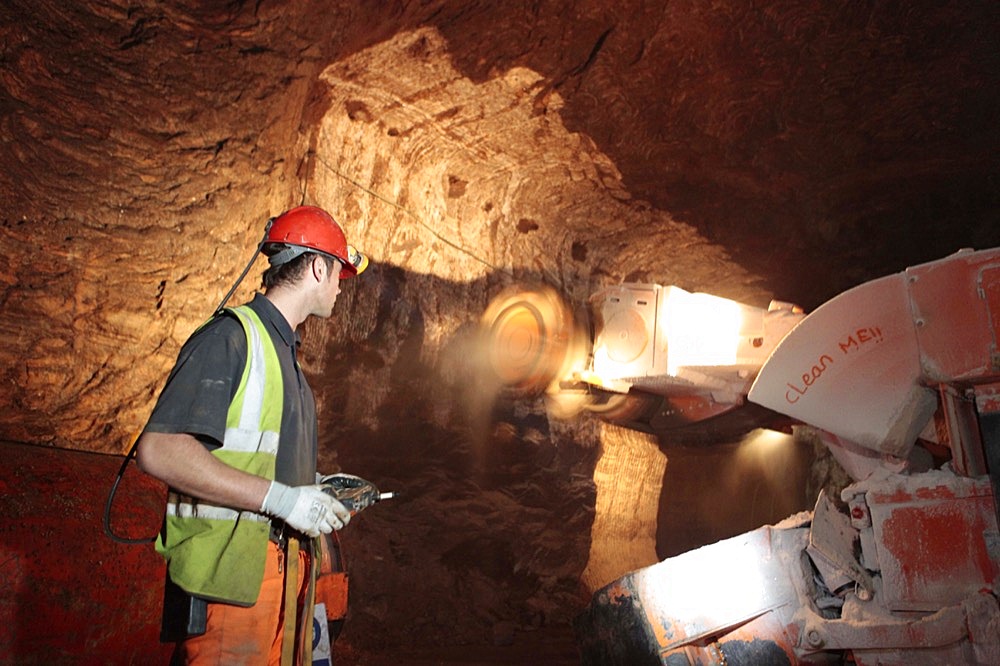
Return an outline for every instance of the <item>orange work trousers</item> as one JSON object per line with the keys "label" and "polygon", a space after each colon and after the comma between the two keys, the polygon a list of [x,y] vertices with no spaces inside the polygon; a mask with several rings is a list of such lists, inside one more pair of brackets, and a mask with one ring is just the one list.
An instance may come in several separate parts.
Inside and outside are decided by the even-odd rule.
{"label": "orange work trousers", "polygon": [[[289,569],[285,551],[269,540],[263,582],[257,602],[251,608],[219,603],[207,603],[207,632],[177,643],[171,664],[212,665],[278,666],[281,662],[285,621],[285,574]],[[311,610],[312,605],[307,597],[311,591],[309,583],[310,559],[308,548],[303,547],[298,554],[297,579],[295,588],[297,592],[295,636],[299,639],[294,652],[294,664],[302,666],[305,650],[301,649],[304,640],[312,641],[312,617],[303,618],[304,610]]]}

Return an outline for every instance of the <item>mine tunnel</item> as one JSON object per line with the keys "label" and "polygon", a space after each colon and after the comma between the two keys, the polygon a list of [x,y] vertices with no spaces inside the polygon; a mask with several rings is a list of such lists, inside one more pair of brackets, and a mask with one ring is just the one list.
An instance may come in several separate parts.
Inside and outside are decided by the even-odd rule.
{"label": "mine tunnel", "polygon": [[[185,340],[212,314],[254,253],[269,218],[303,203],[327,210],[371,261],[364,274],[344,284],[332,318],[303,325],[300,362],[317,398],[320,471],[353,473],[398,496],[368,508],[337,534],[349,588],[346,615],[331,646],[333,663],[578,664],[586,654],[580,619],[598,592],[629,573],[814,509],[821,491],[850,481],[813,431],[743,403],[725,427],[656,428],[655,404],[562,414],[545,391],[510,390],[493,381],[481,336],[484,313],[512,288],[551,290],[574,320],[573,334],[594,334],[594,295],[626,284],[668,286],[765,311],[776,301],[808,314],[856,286],[955,254],[1000,247],[999,6],[989,2],[873,2],[802,0],[751,2],[345,2],[338,0],[197,2],[6,0],[0,6],[0,221],[0,414],[3,577],[1,649],[3,663],[167,663],[169,649],[158,642],[164,565],[149,543],[120,543],[103,529],[108,494]],[[160,529],[166,488],[129,463],[108,512],[113,533],[140,542]],[[229,301],[249,301],[266,264],[258,258]],[[639,663],[610,649],[586,662]]]}

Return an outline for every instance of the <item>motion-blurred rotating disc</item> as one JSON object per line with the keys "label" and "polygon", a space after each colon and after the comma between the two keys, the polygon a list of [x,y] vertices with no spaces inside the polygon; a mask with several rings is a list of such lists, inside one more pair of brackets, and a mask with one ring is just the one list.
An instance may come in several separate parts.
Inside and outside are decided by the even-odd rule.
{"label": "motion-blurred rotating disc", "polygon": [[485,337],[486,353],[491,367],[499,380],[508,387],[529,393],[542,393],[563,371],[574,330],[572,314],[553,289],[545,287],[535,288],[513,287],[499,294],[489,305],[481,320],[482,327]]}

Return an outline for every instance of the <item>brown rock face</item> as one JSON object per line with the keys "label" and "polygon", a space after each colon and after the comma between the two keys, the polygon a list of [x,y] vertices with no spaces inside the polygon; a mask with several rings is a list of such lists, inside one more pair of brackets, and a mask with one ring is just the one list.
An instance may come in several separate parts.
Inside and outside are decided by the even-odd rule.
{"label": "brown rock face", "polygon": [[[697,539],[661,488],[683,458],[643,436],[589,420],[562,422],[549,417],[540,401],[502,402],[482,379],[473,338],[479,316],[493,295],[513,281],[549,283],[579,309],[597,288],[625,281],[658,282],[762,305],[774,297],[812,308],[853,284],[964,248],[999,245],[1000,135],[997,125],[1000,15],[992,3],[907,4],[812,1],[751,3],[556,2],[552,3],[154,2],[11,0],[0,7],[0,371],[0,439],[121,455],[139,431],[181,343],[220,301],[252,254],[268,218],[299,202],[324,206],[372,258],[372,269],[346,286],[332,321],[307,324],[305,364],[321,405],[321,468],[360,474],[403,496],[363,513],[343,535],[354,587],[344,642],[359,649],[523,642],[529,637],[564,631],[593,588]],[[801,475],[782,480],[796,499],[713,525],[704,538],[732,535],[810,504]],[[249,296],[261,270],[257,264],[232,301]]]}

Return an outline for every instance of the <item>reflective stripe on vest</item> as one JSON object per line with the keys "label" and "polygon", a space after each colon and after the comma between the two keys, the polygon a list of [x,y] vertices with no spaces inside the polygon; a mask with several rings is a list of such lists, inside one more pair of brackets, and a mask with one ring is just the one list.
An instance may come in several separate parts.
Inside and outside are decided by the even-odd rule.
{"label": "reflective stripe on vest", "polygon": [[[209,599],[250,606],[256,601],[263,576],[270,519],[262,514],[214,505],[173,491],[169,494],[166,515],[166,528],[157,543],[157,549],[167,560],[171,580],[190,594]],[[223,462],[240,470],[269,479],[274,478],[282,411],[283,391],[280,363],[271,337],[257,314],[246,305],[226,310],[240,320],[247,337],[247,361],[237,390],[229,406],[223,446],[211,452]]]}

